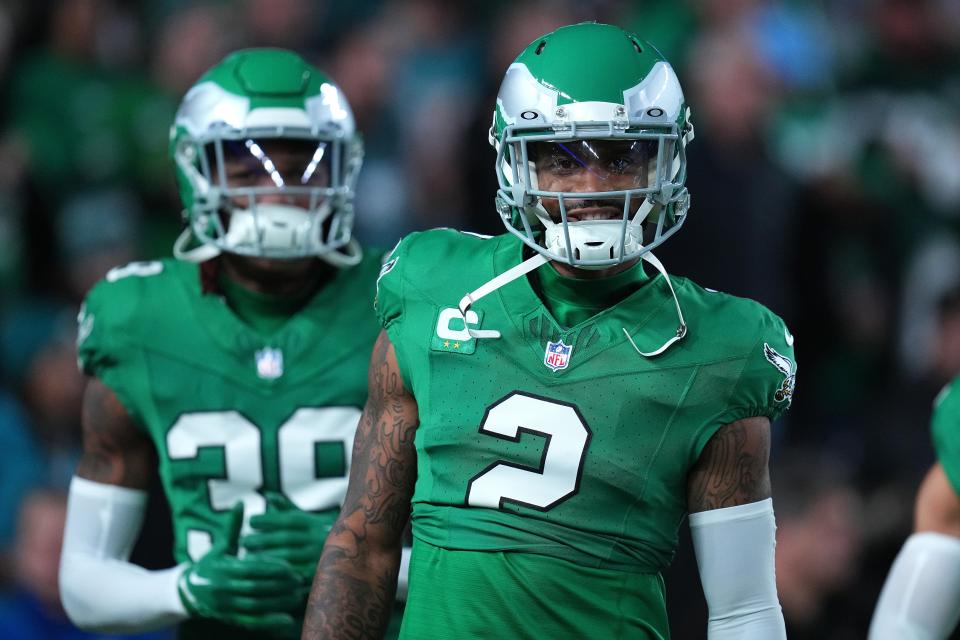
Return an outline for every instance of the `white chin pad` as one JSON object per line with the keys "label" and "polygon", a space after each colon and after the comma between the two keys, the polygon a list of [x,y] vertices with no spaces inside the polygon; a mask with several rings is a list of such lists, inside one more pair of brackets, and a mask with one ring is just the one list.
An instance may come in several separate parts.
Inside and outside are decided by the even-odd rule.
{"label": "white chin pad", "polygon": [[[573,261],[567,253],[567,244],[564,235],[564,225],[554,223],[545,229],[545,242],[548,250],[575,262],[615,259],[619,256],[623,224],[622,220],[590,220],[592,221],[572,222],[567,224],[571,248],[573,252]],[[642,248],[640,238],[634,225],[627,224],[623,253],[626,257]]]}
{"label": "white chin pad", "polygon": [[305,250],[314,245],[318,232],[314,224],[315,217],[302,208],[283,204],[257,204],[255,211],[248,209],[235,209],[231,212],[228,230],[224,237],[225,244],[232,248],[262,248],[267,251],[290,250]]}

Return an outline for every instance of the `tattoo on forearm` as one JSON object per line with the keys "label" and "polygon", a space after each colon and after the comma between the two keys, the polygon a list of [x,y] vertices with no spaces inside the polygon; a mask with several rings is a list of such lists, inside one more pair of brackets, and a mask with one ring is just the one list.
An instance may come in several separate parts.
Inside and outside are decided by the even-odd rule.
{"label": "tattoo on forearm", "polygon": [[768,467],[770,443],[769,421],[765,418],[752,418],[735,422],[723,427],[713,436],[704,449],[688,480],[688,511],[695,512],[734,506],[768,498],[771,492]]}
{"label": "tattoo on forearm", "polygon": [[[389,583],[390,575],[381,575],[374,587],[365,580],[342,572],[331,571],[328,565],[322,578],[319,573],[313,587],[304,624],[303,638],[345,638],[361,640],[382,638],[391,608],[392,597],[387,598],[386,593],[392,593]],[[321,584],[322,579],[326,584]]]}
{"label": "tattoo on forearm", "polygon": [[340,515],[327,540],[310,597],[304,627],[303,638],[381,638],[388,622],[395,591],[399,552],[392,554],[390,562],[373,564],[369,555],[370,546],[382,540],[399,540],[410,515],[410,499],[416,477],[416,459],[413,441],[418,423],[415,401],[403,385],[387,334],[382,333],[375,346],[369,373],[369,397],[359,424],[353,448],[349,488]]}

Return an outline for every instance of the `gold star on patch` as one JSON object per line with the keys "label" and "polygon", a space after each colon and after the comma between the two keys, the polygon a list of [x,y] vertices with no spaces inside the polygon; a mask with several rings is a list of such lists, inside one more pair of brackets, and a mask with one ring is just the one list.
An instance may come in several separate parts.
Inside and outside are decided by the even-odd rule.
{"label": "gold star on patch", "polygon": [[459,342],[455,342],[453,346],[455,350],[460,348],[460,344]]}
{"label": "gold star on patch", "polygon": [[445,348],[449,348],[450,344],[449,341],[444,341],[443,345]]}

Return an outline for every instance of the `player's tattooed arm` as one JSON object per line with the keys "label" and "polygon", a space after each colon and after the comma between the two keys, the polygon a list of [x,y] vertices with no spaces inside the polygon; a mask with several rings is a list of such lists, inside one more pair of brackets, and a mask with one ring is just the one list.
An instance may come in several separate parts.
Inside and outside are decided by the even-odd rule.
{"label": "player's tattooed arm", "polygon": [[771,491],[769,474],[770,422],[766,417],[754,417],[737,421],[721,427],[708,442],[688,477],[687,484],[688,512],[693,513],[754,502],[770,497]]}
{"label": "player's tattooed arm", "polygon": [[154,447],[149,439],[137,425],[112,390],[96,378],[89,378],[84,392],[82,410],[83,453],[78,465],[77,475],[91,481],[137,489],[146,489],[157,465]]}
{"label": "player's tattooed arm", "polygon": [[419,421],[418,407],[414,398],[404,386],[393,346],[385,332],[381,332],[374,349],[368,374],[369,396],[358,426],[353,449],[349,485],[341,512],[328,537],[318,566],[307,608],[303,634],[304,639],[381,638],[386,629],[393,604],[399,567],[402,536],[410,514],[410,502],[416,477],[416,456],[414,438]]}

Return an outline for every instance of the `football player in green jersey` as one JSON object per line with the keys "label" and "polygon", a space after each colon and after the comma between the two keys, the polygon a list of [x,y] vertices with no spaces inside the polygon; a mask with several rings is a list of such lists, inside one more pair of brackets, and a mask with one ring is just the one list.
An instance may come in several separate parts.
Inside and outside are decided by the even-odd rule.
{"label": "football player in green jersey", "polygon": [[[366,367],[379,327],[370,305],[381,256],[363,253],[351,236],[354,187],[362,159],[362,147],[348,103],[334,81],[290,51],[261,49],[235,52],[205,74],[184,97],[169,139],[187,223],[170,259],[115,268],[89,294],[79,318],[79,361],[88,378],[83,411],[84,452],[71,487],[61,571],[62,601],[70,619],[83,628],[105,631],[135,631],[180,623],[180,638],[290,637],[299,634],[300,618],[322,544],[343,499],[354,431],[366,396]],[[177,567],[149,572],[127,562],[142,523],[149,479],[158,472],[172,510]]]}
{"label": "football player in green jersey", "polygon": [[757,303],[702,288],[683,278],[671,278],[650,251],[678,231],[688,213],[685,148],[694,135],[677,76],[652,45],[614,26],[584,22],[535,39],[508,69],[498,96],[491,133],[499,182],[497,209],[509,233],[491,239],[444,229],[405,237],[385,264],[378,282],[377,307],[383,327],[370,366],[370,394],[356,435],[350,483],[343,508],[325,545],[307,611],[304,638],[378,637],[386,624],[403,526],[412,510],[414,546],[401,638],[669,638],[662,573],[676,551],[679,526],[688,515],[709,610],[710,640],[768,640],[786,637],[774,579],[774,522],[768,472],[770,425],[790,404],[795,376],[792,337],[779,318]]}
{"label": "football player in green jersey", "polygon": [[942,640],[950,636],[960,619],[960,377],[948,385],[935,400],[932,421],[933,441],[938,459],[921,484],[915,503],[914,533],[906,540],[891,568],[878,601],[869,632],[869,640]]}

